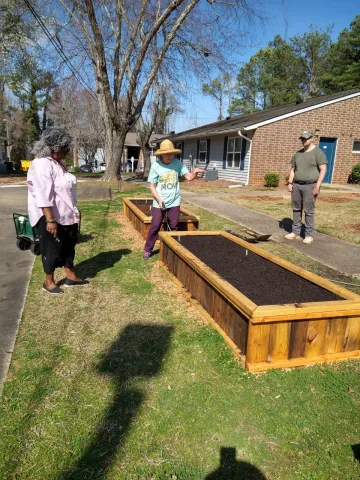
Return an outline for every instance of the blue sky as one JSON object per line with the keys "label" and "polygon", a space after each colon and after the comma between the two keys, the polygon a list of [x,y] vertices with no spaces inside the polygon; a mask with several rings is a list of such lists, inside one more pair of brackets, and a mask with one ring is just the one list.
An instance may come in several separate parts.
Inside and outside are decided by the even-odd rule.
{"label": "blue sky", "polygon": [[[287,39],[295,35],[305,33],[311,24],[323,29],[333,24],[332,38],[335,42],[341,30],[348,28],[356,15],[360,13],[360,8],[358,2],[351,0],[329,0],[325,1],[305,0],[274,0],[270,2],[263,1],[266,8],[265,14],[269,19],[264,26],[258,28],[254,47],[245,49],[236,56],[239,63],[248,61],[252,55],[261,48],[263,48],[278,34]],[[194,126],[209,123],[217,120],[218,112],[216,104],[209,98],[201,95],[201,84],[199,84],[190,101],[182,105],[185,111],[173,120],[171,127],[177,131],[185,130]]]}

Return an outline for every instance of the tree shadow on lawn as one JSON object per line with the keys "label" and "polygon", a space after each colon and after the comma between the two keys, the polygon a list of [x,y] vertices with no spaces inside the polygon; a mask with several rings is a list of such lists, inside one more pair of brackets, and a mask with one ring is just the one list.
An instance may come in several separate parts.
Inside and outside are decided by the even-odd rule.
{"label": "tree shadow on lawn", "polygon": [[[286,217],[279,221],[279,228],[284,230],[288,233],[290,233],[292,232],[293,220],[290,218]],[[303,238],[305,238],[305,225],[303,224],[302,223],[300,236]]]}
{"label": "tree shadow on lawn", "polygon": [[120,249],[116,250],[103,252],[79,263],[75,267],[77,274],[82,278],[93,278],[100,272],[107,269],[112,268],[115,264],[121,260],[122,256],[129,254],[132,251],[129,249]]}
{"label": "tree shadow on lawn", "polygon": [[59,475],[58,479],[65,480],[101,479],[110,467],[115,456],[118,458],[119,450],[123,447],[126,436],[140,408],[146,397],[144,391],[130,384],[140,378],[149,378],[158,374],[161,370],[163,360],[169,348],[174,327],[168,326],[133,324],[127,326],[105,354],[96,369],[102,375],[110,376],[114,383],[114,396],[112,401],[99,424],[91,442],[87,449],[77,461],[65,472]]}
{"label": "tree shadow on lawn", "polygon": [[354,460],[358,461],[360,464],[360,443],[358,444],[356,444],[352,445],[353,454]]}
{"label": "tree shadow on lawn", "polygon": [[218,469],[205,477],[205,480],[266,480],[266,478],[258,468],[247,462],[239,461],[236,460],[236,450],[232,447],[222,447],[220,453],[220,465]]}

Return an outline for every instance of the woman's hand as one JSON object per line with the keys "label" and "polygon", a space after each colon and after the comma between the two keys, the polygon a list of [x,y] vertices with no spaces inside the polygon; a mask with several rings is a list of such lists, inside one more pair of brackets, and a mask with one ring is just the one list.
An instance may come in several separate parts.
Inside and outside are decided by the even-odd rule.
{"label": "woman's hand", "polygon": [[290,183],[288,185],[288,190],[291,194],[293,190],[293,185],[294,184]]}
{"label": "woman's hand", "polygon": [[195,168],[193,172],[195,174],[201,173],[205,173],[205,170],[204,169],[196,168]]}
{"label": "woman's hand", "polygon": [[56,238],[57,236],[57,223],[55,222],[53,223],[47,223],[46,230]]}

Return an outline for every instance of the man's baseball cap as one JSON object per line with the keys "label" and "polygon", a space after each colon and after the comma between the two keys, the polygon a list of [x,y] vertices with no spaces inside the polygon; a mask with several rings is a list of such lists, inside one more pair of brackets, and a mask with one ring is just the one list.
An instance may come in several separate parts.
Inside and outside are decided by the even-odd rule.
{"label": "man's baseball cap", "polygon": [[315,136],[314,132],[310,131],[305,131],[300,134],[299,139],[309,139]]}

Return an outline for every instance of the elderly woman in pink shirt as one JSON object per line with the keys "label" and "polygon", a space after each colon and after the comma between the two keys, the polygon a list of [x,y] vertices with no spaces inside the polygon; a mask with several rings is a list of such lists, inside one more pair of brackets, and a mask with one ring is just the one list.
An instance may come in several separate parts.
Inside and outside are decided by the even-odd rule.
{"label": "elderly woman in pink shirt", "polygon": [[56,268],[64,267],[66,274],[65,287],[82,286],[87,285],[88,281],[80,279],[74,271],[75,246],[77,238],[79,219],[79,214],[76,204],[76,178],[66,170],[66,163],[62,161],[70,150],[72,139],[68,133],[58,127],[45,130],[39,142],[35,144],[33,153],[37,156],[32,162],[27,176],[28,194],[28,207],[30,223],[38,229],[40,248],[45,276],[45,281],[43,285],[43,290],[51,294],[60,294],[64,293],[54,281],[54,272]]}

